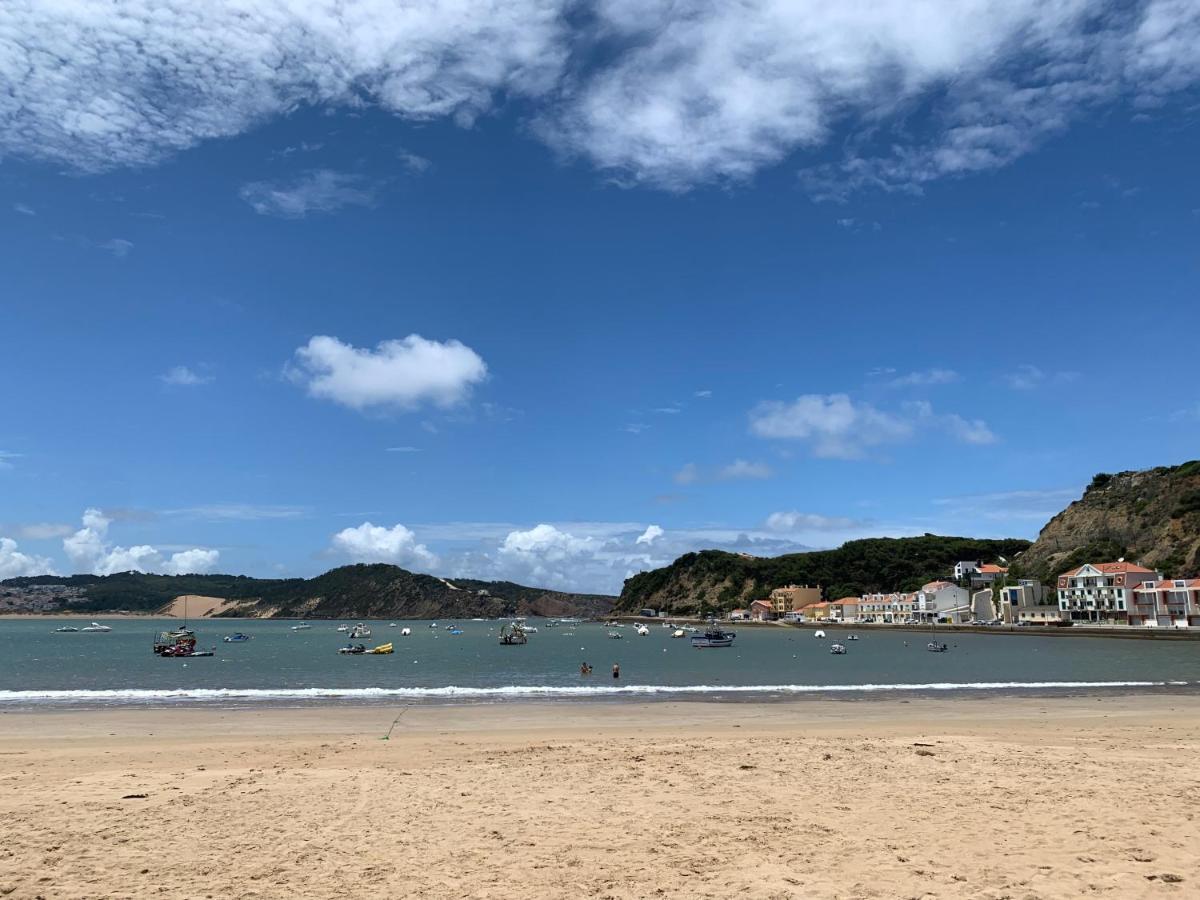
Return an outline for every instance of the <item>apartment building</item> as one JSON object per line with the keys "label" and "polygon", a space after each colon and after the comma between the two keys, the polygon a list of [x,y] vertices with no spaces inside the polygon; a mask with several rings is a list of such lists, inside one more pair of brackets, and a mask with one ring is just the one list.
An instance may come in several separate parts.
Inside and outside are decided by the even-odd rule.
{"label": "apartment building", "polygon": [[1152,626],[1182,628],[1200,625],[1200,579],[1146,579],[1132,589],[1132,601],[1129,606],[1129,624],[1133,626]]}
{"label": "apartment building", "polygon": [[1089,563],[1059,576],[1057,580],[1057,595],[1060,612],[1067,614],[1072,623],[1125,625],[1130,624],[1130,607],[1133,602],[1133,589],[1147,582],[1162,582],[1162,574],[1124,560],[1102,563]]}
{"label": "apartment building", "polygon": [[768,598],[773,606],[776,618],[783,618],[787,613],[798,612],[811,605],[821,601],[821,587],[790,585],[772,590]]}

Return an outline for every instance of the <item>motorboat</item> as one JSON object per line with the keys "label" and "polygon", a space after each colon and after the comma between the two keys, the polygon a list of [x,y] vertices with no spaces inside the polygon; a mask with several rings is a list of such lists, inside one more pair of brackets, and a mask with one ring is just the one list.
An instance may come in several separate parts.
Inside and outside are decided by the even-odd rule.
{"label": "motorboat", "polygon": [[411,628],[407,627],[403,627],[400,632],[399,631],[400,636],[404,636],[406,637],[411,635]]}
{"label": "motorboat", "polygon": [[856,641],[860,639],[854,634],[850,634],[847,638],[848,641]]}
{"label": "motorboat", "polygon": [[345,633],[350,631],[351,626],[347,624],[342,624],[336,627],[336,631],[339,633]]}
{"label": "motorboat", "polygon": [[437,629],[439,624],[435,622],[428,624],[428,628],[433,629]]}
{"label": "motorboat", "polygon": [[296,625],[290,627],[292,631],[295,631],[309,630],[313,627],[310,623],[302,622]]}
{"label": "motorboat", "polygon": [[696,648],[714,648],[731,646],[736,636],[735,632],[726,631],[716,624],[711,624],[703,633],[691,635],[691,645]]}
{"label": "motorboat", "polygon": [[463,630],[459,628],[455,627],[455,628],[450,629],[448,633],[455,636],[463,634]]}
{"label": "motorboat", "polygon": [[933,641],[928,643],[926,649],[931,652],[947,652],[949,648],[947,644],[940,642]]}
{"label": "motorboat", "polygon": [[389,623],[388,627],[393,628],[394,628],[398,627],[397,623],[393,622]]}
{"label": "motorboat", "polygon": [[169,632],[161,632],[155,637],[154,650],[155,654],[163,658],[180,658],[211,657],[216,652],[212,649],[197,649],[195,634],[184,627],[175,631]]}
{"label": "motorboat", "polygon": [[74,626],[69,625],[65,625],[55,629],[55,633],[77,633],[80,629]]}
{"label": "motorboat", "polygon": [[359,622],[350,632],[348,636],[351,639],[359,639],[372,637],[370,628]]}
{"label": "motorboat", "polygon": [[831,645],[830,650],[831,654],[836,655],[843,655],[847,653],[847,649],[842,643],[835,643]]}
{"label": "motorboat", "polygon": [[623,635],[619,632],[612,630],[607,631],[607,637],[610,639],[623,639]]}
{"label": "motorboat", "polygon": [[86,633],[104,633],[111,632],[112,630],[111,626],[104,625],[93,621],[87,626],[83,627],[80,631]]}
{"label": "motorboat", "polygon": [[677,628],[671,633],[670,638],[685,638],[688,634],[681,628]]}
{"label": "motorboat", "polygon": [[499,643],[502,645],[522,645],[527,643],[527,637],[525,631],[519,623],[513,622],[503,626],[500,628]]}
{"label": "motorboat", "polygon": [[823,639],[826,637],[826,633],[822,630],[816,630],[813,635],[815,639]]}
{"label": "motorboat", "polygon": [[643,624],[639,624],[636,629],[636,633],[640,636],[648,636],[650,632],[649,628]]}
{"label": "motorboat", "polygon": [[538,628],[534,626],[530,626],[522,624],[523,631],[527,634],[534,634],[538,633]]}
{"label": "motorboat", "polygon": [[251,636],[240,632],[238,632],[232,635],[228,635],[223,638],[223,642],[228,643],[239,643],[246,642],[251,640]]}
{"label": "motorboat", "polygon": [[346,646],[338,648],[337,653],[344,655],[355,655],[364,654],[367,652],[367,648],[361,643],[356,645],[349,643]]}
{"label": "motorboat", "polygon": [[369,655],[385,655],[394,653],[393,644],[389,642],[378,646],[365,652]]}

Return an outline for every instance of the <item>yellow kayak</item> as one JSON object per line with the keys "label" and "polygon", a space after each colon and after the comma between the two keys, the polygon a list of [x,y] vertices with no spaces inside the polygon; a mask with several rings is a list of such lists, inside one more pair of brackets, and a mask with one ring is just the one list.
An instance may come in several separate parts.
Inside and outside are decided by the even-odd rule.
{"label": "yellow kayak", "polygon": [[376,647],[367,651],[368,654],[389,654],[393,653],[393,644],[389,642]]}

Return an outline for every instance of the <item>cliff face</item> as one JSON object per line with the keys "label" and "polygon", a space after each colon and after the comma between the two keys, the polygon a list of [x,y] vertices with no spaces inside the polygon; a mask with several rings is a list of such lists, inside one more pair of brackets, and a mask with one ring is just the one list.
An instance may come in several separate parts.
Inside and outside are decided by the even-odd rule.
{"label": "cliff face", "polygon": [[1016,573],[1049,581],[1059,574],[1088,561],[1103,561],[1123,558],[1161,569],[1166,576],[1193,577],[1200,573],[1200,460],[1176,466],[1097,475],[1082,497],[1048,522],[1033,545],[1017,559]]}
{"label": "cliff face", "polygon": [[1029,542],[1021,539],[987,540],[929,535],[921,537],[893,539],[883,538],[851,541],[836,549],[760,558],[718,551],[685,554],[669,566],[636,575],[627,580],[617,604],[618,611],[633,612],[646,606],[676,614],[697,614],[748,606],[752,601],[766,596],[772,589],[790,584],[821,585],[828,600],[880,591],[913,590],[936,577],[948,574],[958,560],[996,561],[1000,557],[1011,559],[1029,547]]}

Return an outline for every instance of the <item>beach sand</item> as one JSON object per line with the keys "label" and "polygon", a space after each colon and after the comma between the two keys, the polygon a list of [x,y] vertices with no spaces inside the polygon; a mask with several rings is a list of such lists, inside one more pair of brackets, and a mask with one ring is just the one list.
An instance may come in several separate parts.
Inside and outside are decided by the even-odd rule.
{"label": "beach sand", "polygon": [[528,703],[479,706],[5,712],[0,720],[0,895],[12,897],[608,897],[1003,898],[1200,896],[1200,697],[977,698],[751,703]]}

